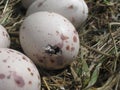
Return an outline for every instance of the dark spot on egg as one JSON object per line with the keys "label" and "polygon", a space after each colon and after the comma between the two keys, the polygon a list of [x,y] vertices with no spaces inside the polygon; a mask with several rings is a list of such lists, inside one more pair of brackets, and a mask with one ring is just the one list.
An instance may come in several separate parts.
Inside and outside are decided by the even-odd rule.
{"label": "dark spot on egg", "polygon": [[7,67],[10,68],[10,66]]}
{"label": "dark spot on egg", "polygon": [[31,85],[32,83],[32,81],[29,81],[28,84]]}
{"label": "dark spot on egg", "polygon": [[9,75],[8,74],[7,79],[10,79],[11,77],[11,75]]}
{"label": "dark spot on egg", "polygon": [[66,46],[66,50],[70,51],[68,50],[70,50],[70,46],[68,45]]}
{"label": "dark spot on egg", "polygon": [[64,22],[66,22],[66,19],[64,19]]}
{"label": "dark spot on egg", "polygon": [[2,61],[5,63],[8,61],[6,59]]}
{"label": "dark spot on egg", "polygon": [[69,37],[62,34],[61,34],[60,38],[62,39],[60,40],[65,40],[69,39]]}
{"label": "dark spot on egg", "polygon": [[40,76],[38,74],[38,78],[40,81]]}
{"label": "dark spot on egg", "polygon": [[75,36],[73,36],[73,42],[77,43],[75,42],[77,42],[77,37]]}
{"label": "dark spot on egg", "polygon": [[59,31],[56,31],[57,36],[59,33]]}
{"label": "dark spot on egg", "polygon": [[29,68],[26,69],[30,72],[32,70]]}
{"label": "dark spot on egg", "polygon": [[70,9],[73,9],[74,7],[75,6],[71,5],[67,7]]}
{"label": "dark spot on egg", "polygon": [[9,38],[9,36],[10,35],[6,34],[6,37]]}
{"label": "dark spot on egg", "polygon": [[52,59],[50,59],[51,63],[52,63],[56,62]]}
{"label": "dark spot on egg", "polygon": [[62,41],[61,43],[56,44],[56,47],[57,45],[60,49],[63,48],[64,45]]}
{"label": "dark spot on egg", "polygon": [[49,32],[48,35],[52,36],[51,32],[50,34]]}
{"label": "dark spot on egg", "polygon": [[3,30],[3,36],[7,35],[6,34]]}
{"label": "dark spot on egg", "polygon": [[26,57],[24,56],[21,58],[26,61],[28,61]]}
{"label": "dark spot on egg", "polygon": [[22,29],[25,29],[27,27],[23,26]]}
{"label": "dark spot on egg", "polygon": [[63,57],[62,56],[58,56],[56,59],[56,61],[57,65],[62,66],[64,64],[63,59]]}
{"label": "dark spot on egg", "polygon": [[43,5],[46,0],[45,0],[41,2],[40,2],[37,7],[39,7]]}
{"label": "dark spot on egg", "polygon": [[30,72],[31,76],[35,75],[31,72],[31,74]]}
{"label": "dark spot on egg", "polygon": [[73,47],[71,47],[71,51],[74,51],[76,49]]}
{"label": "dark spot on egg", "polygon": [[43,63],[43,60],[41,59],[38,60],[40,61],[38,62]]}
{"label": "dark spot on egg", "polygon": [[4,74],[0,74],[0,79],[4,79],[5,77],[5,75]]}
{"label": "dark spot on egg", "polygon": [[10,50],[8,51],[13,53],[15,51],[12,50]]}
{"label": "dark spot on egg", "polygon": [[74,34],[78,34],[78,33],[75,29],[74,32],[73,30]]}
{"label": "dark spot on egg", "polygon": [[17,86],[20,87],[24,87],[25,83],[23,78],[21,77],[23,76],[18,75],[14,72],[13,74],[14,80]]}
{"label": "dark spot on egg", "polygon": [[43,55],[43,59],[46,59],[45,55],[44,57]]}

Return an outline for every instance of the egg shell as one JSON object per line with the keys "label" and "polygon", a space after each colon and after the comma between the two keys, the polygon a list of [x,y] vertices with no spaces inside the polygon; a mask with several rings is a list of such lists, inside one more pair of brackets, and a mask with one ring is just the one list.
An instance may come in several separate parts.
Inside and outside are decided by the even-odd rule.
{"label": "egg shell", "polygon": [[6,29],[1,25],[0,26],[0,48],[8,48],[10,45],[10,37]]}
{"label": "egg shell", "polygon": [[23,5],[26,9],[35,1],[37,0],[21,0]]}
{"label": "egg shell", "polygon": [[21,53],[15,50],[4,48],[0,48],[0,90],[40,90],[41,85],[40,76],[36,67],[32,61],[27,57]]}
{"label": "egg shell", "polygon": [[[71,23],[71,22],[62,16],[58,14],[54,13],[46,12],[37,12],[27,17],[22,24],[20,30],[20,39],[21,45],[24,51],[35,63],[44,68],[53,70],[56,69],[61,69],[70,64],[77,56],[79,49],[79,37],[77,32],[75,28]],[[53,51],[53,54],[51,54],[52,50],[53,50],[50,46],[55,47],[53,48],[57,47],[57,49],[56,50],[54,49],[56,52]],[[48,49],[47,53],[46,50],[46,49]]]}
{"label": "egg shell", "polygon": [[26,16],[27,16],[33,13],[40,11],[46,11],[58,13],[62,15],[71,21],[76,28],[78,27],[87,19],[88,15],[88,9],[87,5],[84,0],[37,0],[33,3],[32,3],[30,7],[28,8]]}

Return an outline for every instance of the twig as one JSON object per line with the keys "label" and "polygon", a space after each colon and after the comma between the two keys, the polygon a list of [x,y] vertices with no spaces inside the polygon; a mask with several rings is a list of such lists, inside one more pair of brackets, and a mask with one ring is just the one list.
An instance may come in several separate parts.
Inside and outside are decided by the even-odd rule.
{"label": "twig", "polygon": [[112,41],[114,46],[115,52],[115,57],[116,55],[115,60],[114,71],[116,71],[117,63],[118,57],[119,53],[118,55],[118,50],[116,44],[116,43],[112,34],[111,27],[113,25],[120,25],[120,23],[110,23],[109,26],[109,30]]}
{"label": "twig", "polygon": [[[109,25],[109,29],[110,35],[112,39],[115,50],[115,54],[117,58],[118,56],[118,52],[117,48],[113,35],[112,36],[111,26],[116,24],[117,26],[118,24],[118,23],[110,23]],[[119,24],[120,25],[120,22]]]}
{"label": "twig", "polygon": [[91,46],[86,45],[83,43],[80,44],[88,49],[101,54],[108,57],[113,58],[115,56],[111,55],[110,55],[101,51],[98,50],[90,47]]}
{"label": "twig", "polygon": [[9,0],[7,0],[4,8],[3,11],[2,15],[5,13],[7,6],[9,2]]}
{"label": "twig", "polygon": [[50,90],[50,89],[45,79],[47,78],[43,77],[42,80],[43,78],[44,83],[48,90]]}

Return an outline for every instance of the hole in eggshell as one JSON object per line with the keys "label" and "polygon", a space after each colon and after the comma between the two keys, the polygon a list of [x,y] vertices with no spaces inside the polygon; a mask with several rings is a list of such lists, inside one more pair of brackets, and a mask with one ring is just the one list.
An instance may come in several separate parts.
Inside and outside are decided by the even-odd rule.
{"label": "hole in eggshell", "polygon": [[50,54],[48,55],[57,54],[59,53],[62,54],[62,50],[60,49],[61,48],[56,45],[53,46],[49,44],[50,45],[47,45],[45,49],[45,53]]}

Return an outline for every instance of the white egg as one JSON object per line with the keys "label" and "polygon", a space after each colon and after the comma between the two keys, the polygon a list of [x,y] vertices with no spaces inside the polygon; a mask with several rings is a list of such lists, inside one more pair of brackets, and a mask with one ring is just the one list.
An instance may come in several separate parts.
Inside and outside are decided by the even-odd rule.
{"label": "white egg", "polygon": [[35,1],[37,0],[22,0],[22,3],[25,8],[27,8]]}
{"label": "white egg", "polygon": [[77,56],[79,49],[79,39],[77,31],[76,31],[74,26],[72,25],[70,21],[67,20],[67,19],[60,15],[55,13],[43,12],[37,12],[39,13],[35,13],[27,17],[24,21],[20,29],[20,39],[21,45],[25,53],[38,65],[47,69],[59,69],[63,68],[71,63]]}
{"label": "white egg", "polygon": [[10,38],[8,33],[5,28],[1,25],[0,26],[0,48],[8,48],[10,45]]}
{"label": "white egg", "polygon": [[4,48],[0,48],[0,90],[40,90],[41,86],[41,83],[40,76],[36,67],[32,61],[27,57],[21,53],[17,51],[10,49]]}
{"label": "white egg", "polygon": [[87,19],[88,15],[88,9],[87,5],[84,0],[36,0],[35,2],[31,4],[31,5],[28,9],[26,16],[27,14],[27,16],[33,13],[40,11],[46,11],[58,13],[62,15],[71,21],[75,27],[78,27]]}

